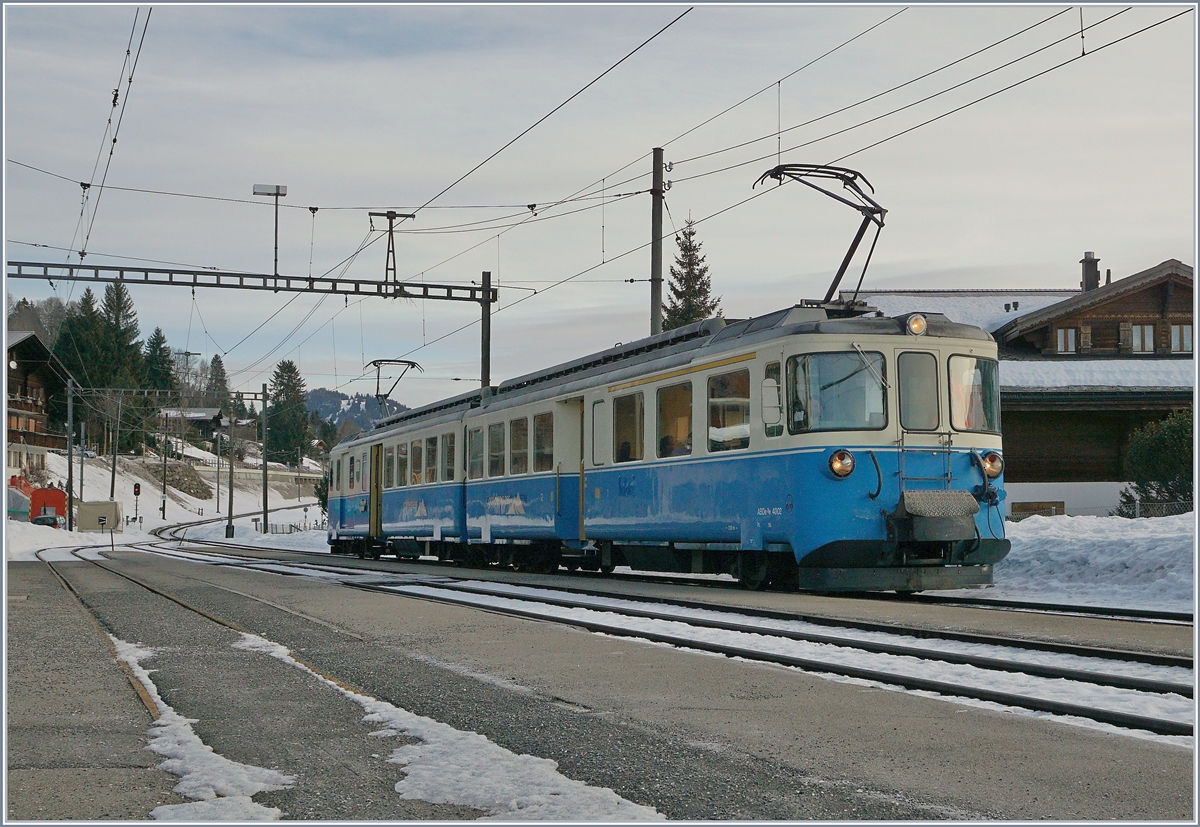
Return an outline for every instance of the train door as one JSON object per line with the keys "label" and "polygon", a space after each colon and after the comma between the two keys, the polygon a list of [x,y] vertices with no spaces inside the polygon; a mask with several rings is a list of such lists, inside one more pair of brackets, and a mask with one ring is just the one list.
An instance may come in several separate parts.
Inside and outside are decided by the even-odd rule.
{"label": "train door", "polygon": [[383,448],[382,443],[371,445],[368,474],[369,488],[368,514],[369,518],[369,535],[374,538],[381,538],[383,534],[382,527],[382,468]]}
{"label": "train door", "polygon": [[585,539],[583,518],[584,466],[584,401],[582,396],[557,402],[554,411],[554,457],[556,478],[555,489],[556,535],[565,542],[582,544]]}
{"label": "train door", "polygon": [[949,489],[951,478],[949,429],[943,421],[939,374],[939,355],[935,352],[906,349],[896,351],[896,374],[897,408],[899,419],[899,472],[900,490]]}

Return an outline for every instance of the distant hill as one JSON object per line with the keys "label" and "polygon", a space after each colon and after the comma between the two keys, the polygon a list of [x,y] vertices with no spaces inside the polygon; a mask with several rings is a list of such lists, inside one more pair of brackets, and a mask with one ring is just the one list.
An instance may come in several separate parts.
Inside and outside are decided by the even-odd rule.
{"label": "distant hill", "polygon": [[383,411],[374,396],[361,394],[350,396],[340,392],[323,388],[317,388],[306,392],[306,401],[308,409],[317,413],[321,418],[338,426],[347,421],[353,422],[364,430],[369,429],[373,421],[392,414],[408,410],[408,407],[392,400],[387,400]]}

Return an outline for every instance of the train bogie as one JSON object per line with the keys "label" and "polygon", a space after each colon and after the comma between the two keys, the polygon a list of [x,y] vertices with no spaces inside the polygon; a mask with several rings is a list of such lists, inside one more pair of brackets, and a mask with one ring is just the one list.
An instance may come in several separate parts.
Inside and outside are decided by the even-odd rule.
{"label": "train bogie", "polygon": [[334,547],[411,548],[407,543],[436,545],[445,560],[546,571],[560,567],[607,571],[620,564],[640,570],[734,575],[747,586],[775,585],[823,590],[946,588],[990,583],[992,567],[1008,550],[999,503],[1004,496],[995,344],[985,332],[930,314],[917,334],[908,318],[828,318],[821,308],[798,307],[734,324],[710,320],[391,418],[339,445],[332,454],[329,537]]}

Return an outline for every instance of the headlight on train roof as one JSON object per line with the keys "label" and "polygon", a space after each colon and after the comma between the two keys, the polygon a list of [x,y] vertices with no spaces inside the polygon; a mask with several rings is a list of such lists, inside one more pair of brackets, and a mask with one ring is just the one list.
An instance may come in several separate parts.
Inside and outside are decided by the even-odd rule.
{"label": "headlight on train roof", "polygon": [[996,452],[990,451],[983,454],[981,458],[982,466],[985,474],[990,478],[994,479],[1000,476],[1003,471],[1004,465],[1002,457]]}
{"label": "headlight on train roof", "polygon": [[848,476],[853,472],[855,465],[855,460],[852,453],[844,449],[838,449],[832,453],[829,459],[829,467],[831,472],[838,478],[844,478]]}
{"label": "headlight on train roof", "polygon": [[918,313],[909,316],[906,323],[907,333],[918,336],[922,335],[926,332],[927,326],[927,319],[922,315]]}

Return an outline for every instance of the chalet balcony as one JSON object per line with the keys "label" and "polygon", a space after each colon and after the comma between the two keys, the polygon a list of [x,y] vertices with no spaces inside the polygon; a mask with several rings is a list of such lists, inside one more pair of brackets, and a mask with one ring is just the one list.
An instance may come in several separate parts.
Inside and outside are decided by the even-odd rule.
{"label": "chalet balcony", "polygon": [[7,400],[7,406],[10,411],[17,411],[29,413],[42,414],[46,412],[45,406],[43,401],[35,398],[22,396],[8,395]]}
{"label": "chalet balcony", "polygon": [[22,444],[34,447],[40,447],[65,451],[67,447],[67,439],[65,435],[58,435],[38,432],[8,429],[8,443],[10,447]]}

